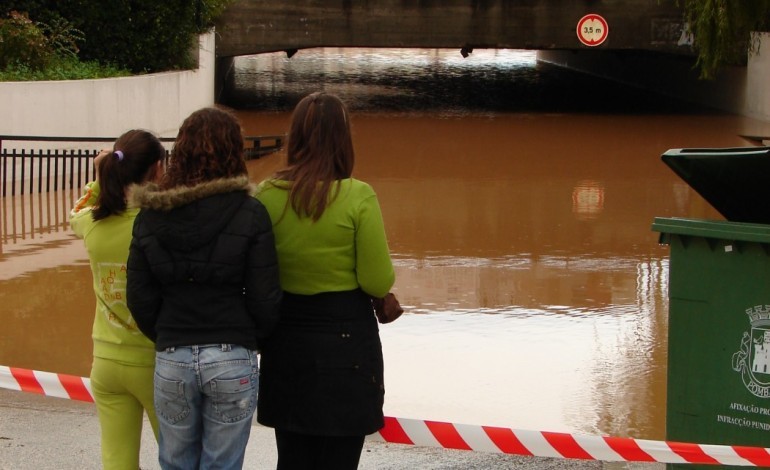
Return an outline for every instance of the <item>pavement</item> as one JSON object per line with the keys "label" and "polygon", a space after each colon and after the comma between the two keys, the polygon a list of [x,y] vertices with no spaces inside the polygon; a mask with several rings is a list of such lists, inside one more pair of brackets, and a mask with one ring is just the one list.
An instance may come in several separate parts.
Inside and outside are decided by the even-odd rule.
{"label": "pavement", "polygon": [[[0,389],[0,470],[59,470],[74,469],[83,470],[100,469],[99,426],[94,404]],[[664,470],[666,465],[654,463],[633,463],[574,460],[443,449],[388,443],[367,439],[358,469],[458,469],[543,469],[576,470],[592,469],[613,470]],[[245,469],[275,469],[277,459],[273,430],[254,423],[245,455]],[[160,468],[157,461],[157,444],[147,422],[145,422],[142,443],[141,470],[155,470]]]}

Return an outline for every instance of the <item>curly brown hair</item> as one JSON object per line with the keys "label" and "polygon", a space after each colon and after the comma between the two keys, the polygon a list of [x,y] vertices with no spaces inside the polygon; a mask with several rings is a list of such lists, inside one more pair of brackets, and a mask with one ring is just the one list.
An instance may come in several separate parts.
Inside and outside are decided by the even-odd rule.
{"label": "curly brown hair", "polygon": [[216,179],[233,177],[248,174],[243,153],[244,147],[243,133],[238,119],[229,111],[213,107],[207,107],[194,112],[185,120],[180,128],[171,153],[168,167],[160,185],[165,189],[180,186],[191,186]]}

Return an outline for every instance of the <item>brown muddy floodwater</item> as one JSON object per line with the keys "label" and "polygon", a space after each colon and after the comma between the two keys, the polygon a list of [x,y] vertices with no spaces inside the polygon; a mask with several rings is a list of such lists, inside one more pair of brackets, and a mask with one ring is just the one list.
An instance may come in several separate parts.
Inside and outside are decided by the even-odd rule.
{"label": "brown muddy floodwater", "polygon": [[[386,367],[386,414],[390,416],[537,430],[664,439],[666,398],[668,247],[659,245],[651,226],[654,217],[722,218],[659,160],[662,153],[671,148],[752,146],[739,135],[770,135],[770,124],[713,112],[642,113],[505,110],[452,112],[385,110],[351,106],[357,160],[354,176],[371,183],[380,199],[397,276],[395,290],[407,312],[397,322],[381,327]],[[94,304],[85,249],[69,230],[65,216],[79,192],[64,192],[1,199],[0,304],[0,365],[87,376],[90,363],[90,327]],[[278,134],[286,131],[289,115],[285,108],[258,109],[238,109],[247,135]],[[248,163],[252,180],[260,180],[279,167],[285,155],[279,153]]]}

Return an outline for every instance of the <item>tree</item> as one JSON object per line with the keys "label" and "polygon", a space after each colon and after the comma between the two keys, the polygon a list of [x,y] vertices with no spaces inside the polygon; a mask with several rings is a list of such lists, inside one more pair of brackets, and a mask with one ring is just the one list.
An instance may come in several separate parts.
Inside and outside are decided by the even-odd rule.
{"label": "tree", "polygon": [[9,0],[6,11],[0,11],[0,15],[6,16],[13,10],[29,13],[29,18],[47,25],[70,24],[77,31],[83,33],[84,40],[78,43],[80,59],[87,61],[95,60],[103,64],[112,64],[138,73],[190,68],[194,66],[193,52],[197,35],[211,28],[215,20],[232,0],[169,0],[161,2],[154,0],[113,0],[106,2],[99,0]]}
{"label": "tree", "polygon": [[756,37],[752,37],[752,32],[770,31],[770,0],[684,0],[685,17],[688,24],[689,31],[693,37],[697,55],[696,67],[700,69],[701,78],[712,79],[722,66],[745,64],[749,54],[758,52],[758,42]]}
{"label": "tree", "polygon": [[83,40],[82,33],[60,18],[52,20],[50,24],[32,21],[26,13],[11,11],[6,18],[0,17],[0,72],[12,66],[22,66],[30,70],[41,70],[51,65],[58,58],[67,56],[75,58],[78,51],[78,43]]}

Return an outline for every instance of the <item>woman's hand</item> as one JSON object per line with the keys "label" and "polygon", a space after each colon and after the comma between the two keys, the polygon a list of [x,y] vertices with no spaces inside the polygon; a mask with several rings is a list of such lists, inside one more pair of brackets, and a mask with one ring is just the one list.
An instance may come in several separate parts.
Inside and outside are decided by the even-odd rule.
{"label": "woman's hand", "polygon": [[104,158],[111,153],[112,153],[112,149],[102,149],[96,156],[94,159],[94,164],[96,171],[96,179],[98,182],[99,178],[99,167]]}
{"label": "woman's hand", "polygon": [[111,153],[112,153],[112,149],[102,149],[96,156],[94,159],[94,165],[98,168],[100,163],[105,157]]}

